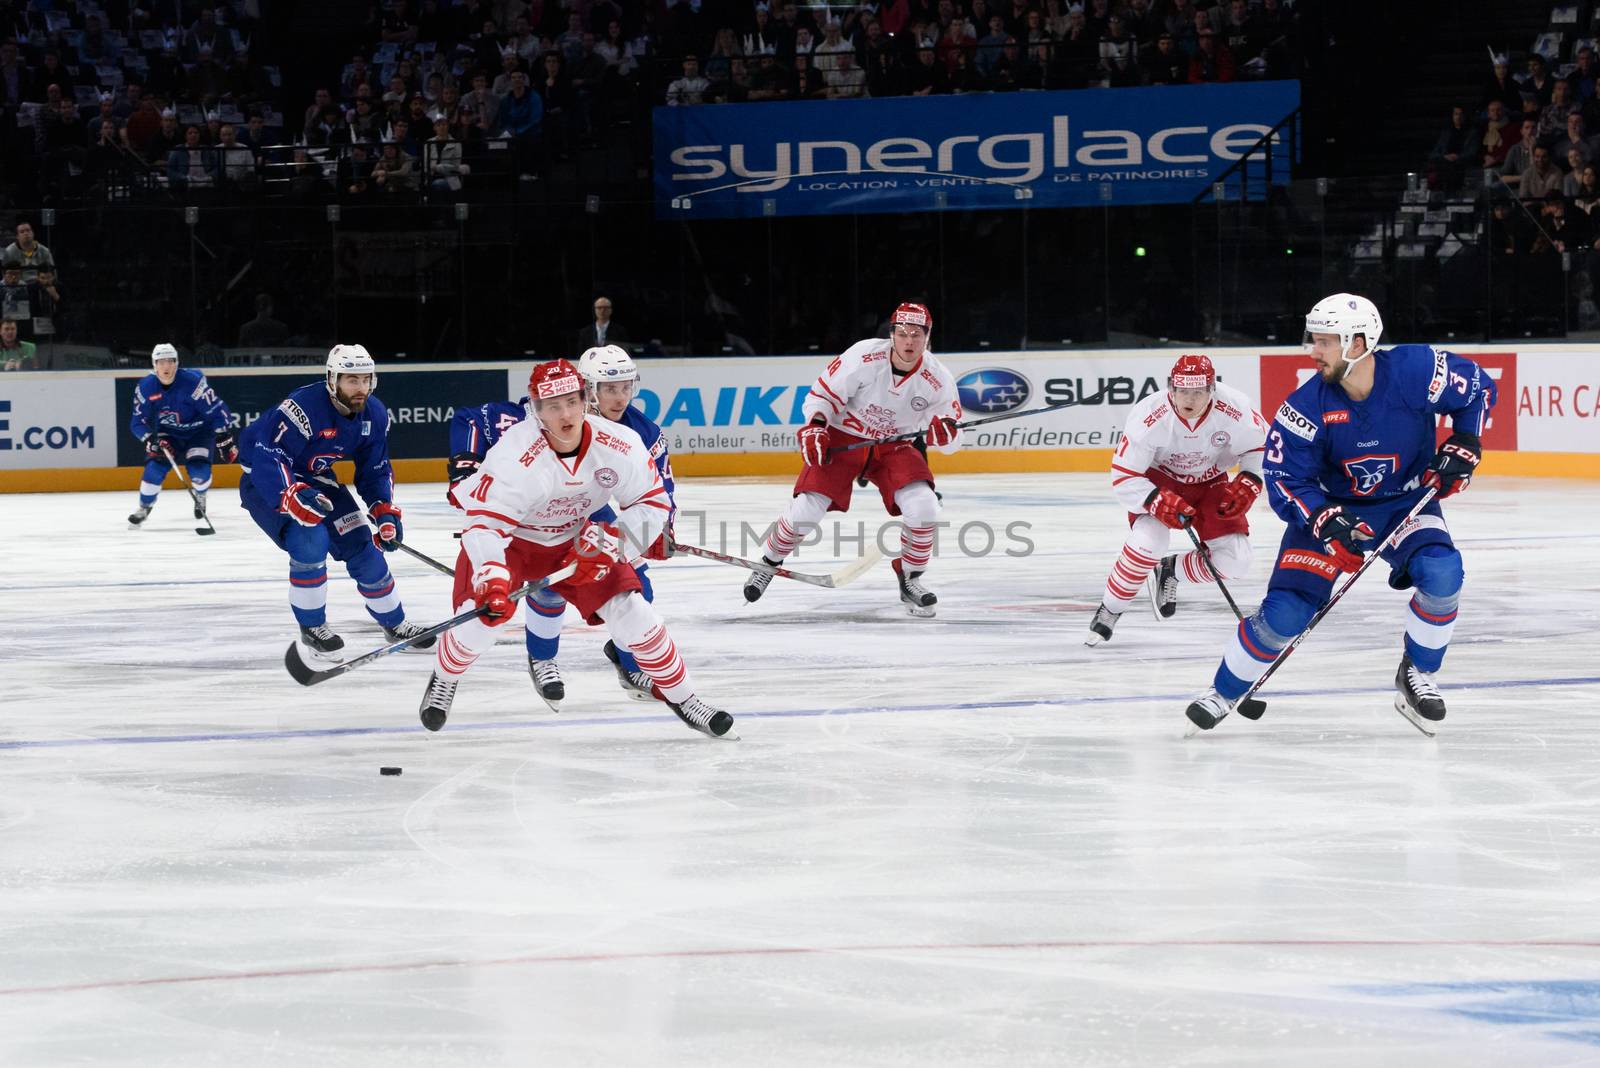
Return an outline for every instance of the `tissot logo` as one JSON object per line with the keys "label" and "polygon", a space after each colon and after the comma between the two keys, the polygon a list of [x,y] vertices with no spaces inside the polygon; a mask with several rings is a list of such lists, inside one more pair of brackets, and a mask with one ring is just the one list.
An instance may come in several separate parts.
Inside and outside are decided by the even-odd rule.
{"label": "tissot logo", "polygon": [[980,414],[995,414],[1013,410],[1026,403],[1031,393],[1031,388],[1026,378],[1016,372],[1002,368],[987,368],[970,372],[960,378],[957,383],[961,406],[965,411]]}

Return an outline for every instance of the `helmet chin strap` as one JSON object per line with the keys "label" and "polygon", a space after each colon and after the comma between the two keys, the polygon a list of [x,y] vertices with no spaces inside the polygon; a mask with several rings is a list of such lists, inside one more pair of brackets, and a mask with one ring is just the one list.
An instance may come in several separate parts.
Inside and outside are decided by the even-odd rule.
{"label": "helmet chin strap", "polygon": [[1346,344],[1340,358],[1348,368],[1353,367],[1371,355],[1371,349],[1366,347],[1361,355],[1353,359],[1349,356],[1349,351],[1352,346],[1356,336],[1362,336],[1365,346],[1365,336],[1352,334]]}

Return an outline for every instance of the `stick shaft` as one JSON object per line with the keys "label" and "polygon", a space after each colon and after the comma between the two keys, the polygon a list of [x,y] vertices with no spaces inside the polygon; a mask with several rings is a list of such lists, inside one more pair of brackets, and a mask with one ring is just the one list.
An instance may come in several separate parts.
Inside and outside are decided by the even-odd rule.
{"label": "stick shaft", "polygon": [[454,569],[440,561],[411,547],[403,542],[397,543],[399,549],[442,574],[453,578],[455,574]]}
{"label": "stick shaft", "polygon": [[[1071,407],[1098,401],[1105,394],[1102,390],[1092,396],[1024,410],[1007,412],[975,419],[958,422],[957,428],[968,429],[994,422],[1045,414]],[[922,431],[892,436],[887,438],[856,443],[831,449],[830,453],[842,453],[875,446],[915,440],[921,436]]]}
{"label": "stick shaft", "polygon": [[[178,478],[197,507],[199,503],[198,497],[184,473],[178,466],[173,453],[164,443],[161,447],[171,469]],[[209,518],[209,514],[207,513],[202,516],[208,528],[214,533],[215,529]]]}
{"label": "stick shaft", "polygon": [[1214,564],[1208,547],[1199,537],[1192,524],[1185,523],[1184,527],[1208,571],[1213,577],[1217,585],[1238,620],[1242,621],[1244,617]]}

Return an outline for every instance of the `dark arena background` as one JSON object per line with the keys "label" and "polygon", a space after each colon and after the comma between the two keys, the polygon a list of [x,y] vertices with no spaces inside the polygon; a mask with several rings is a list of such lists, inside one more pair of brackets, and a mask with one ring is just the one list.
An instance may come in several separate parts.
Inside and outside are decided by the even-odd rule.
{"label": "dark arena background", "polygon": [[0,783],[0,1065],[1576,1065],[1600,1063],[1600,732],[1596,539],[1600,505],[1600,5],[1588,0],[807,0],[160,0],[0,0]]}

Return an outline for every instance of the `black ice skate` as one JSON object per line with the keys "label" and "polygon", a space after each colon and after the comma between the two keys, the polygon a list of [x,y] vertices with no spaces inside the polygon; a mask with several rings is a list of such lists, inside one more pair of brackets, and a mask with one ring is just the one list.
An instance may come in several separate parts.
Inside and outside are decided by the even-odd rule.
{"label": "black ice skate", "polygon": [[1175,614],[1177,606],[1178,582],[1176,576],[1176,555],[1168,555],[1162,559],[1147,578],[1146,587],[1153,611],[1158,619],[1169,619]]}
{"label": "black ice skate", "polygon": [[[760,599],[775,576],[773,572],[767,571],[753,571],[746,581],[743,587],[743,594],[747,603],[752,603]],[[778,567],[780,562],[768,559],[763,556],[762,561],[772,567]]]}
{"label": "black ice skate", "polygon": [[194,496],[194,503],[193,512],[194,518],[198,520],[206,518],[206,504],[207,498],[205,492],[197,492]]}
{"label": "black ice skate", "polygon": [[140,504],[135,512],[127,516],[128,523],[133,527],[137,527],[145,521],[151,513],[153,506]]}
{"label": "black ice skate", "polygon": [[1234,703],[1224,698],[1213,688],[1189,704],[1186,710],[1186,717],[1200,730],[1211,730],[1234,709]]}
{"label": "black ice skate", "polygon": [[431,675],[419,709],[419,715],[423,726],[430,731],[439,731],[445,723],[456,692],[459,680],[452,678],[443,678],[435,671]]}
{"label": "black ice skate", "polygon": [[1432,674],[1417,669],[1407,654],[1400,662],[1396,677],[1395,709],[1423,734],[1432,738],[1435,733],[1427,724],[1442,721],[1446,714],[1446,705],[1434,683]]}
{"label": "black ice skate", "polygon": [[906,605],[909,613],[914,616],[924,618],[936,616],[937,597],[920,582],[921,571],[904,571],[901,559],[896,558],[892,565],[899,583],[901,601]]}
{"label": "black ice skate", "polygon": [[650,678],[642,671],[629,672],[621,663],[614,641],[608,640],[603,647],[604,654],[615,670],[620,684],[625,693],[636,700],[647,701],[655,698]]}
{"label": "black ice skate", "polygon": [[559,713],[561,703],[565,696],[564,683],[556,660],[539,660],[530,656],[528,666],[531,679],[539,696],[553,712]]}
{"label": "black ice skate", "polygon": [[336,634],[325,624],[312,627],[301,626],[300,631],[300,643],[320,656],[333,656],[343,649],[345,644],[342,638]]}
{"label": "black ice skate", "polygon": [[[383,627],[384,631],[391,643],[405,640],[423,632],[428,628],[407,620],[403,620],[394,628]],[[419,651],[432,648],[438,636],[431,636],[412,644],[411,649]]]}
{"label": "black ice skate", "polygon": [[1102,602],[1098,607],[1089,625],[1090,635],[1084,640],[1087,646],[1094,646],[1111,639],[1116,622],[1120,617],[1120,613],[1111,612]]}
{"label": "black ice skate", "polygon": [[736,740],[740,737],[732,730],[734,722],[730,714],[711,705],[696,695],[692,695],[680,704],[668,701],[668,706],[681,720],[694,729],[712,737]]}

